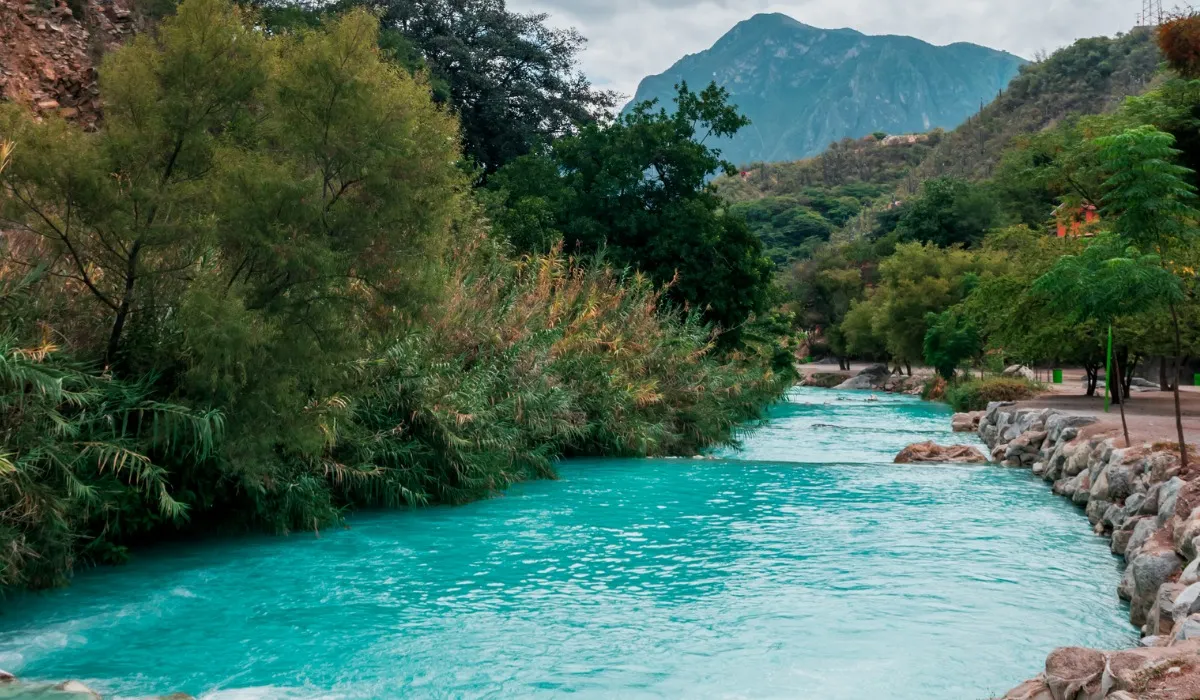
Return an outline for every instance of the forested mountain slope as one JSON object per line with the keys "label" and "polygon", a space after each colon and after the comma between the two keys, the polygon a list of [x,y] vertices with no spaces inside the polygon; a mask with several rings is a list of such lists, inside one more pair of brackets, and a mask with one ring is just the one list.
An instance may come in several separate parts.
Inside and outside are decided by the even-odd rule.
{"label": "forested mountain slope", "polygon": [[850,29],[827,30],[808,26],[782,14],[759,14],[737,25],[710,49],[683,58],[664,73],[643,79],[633,103],[658,97],[667,106],[675,84],[685,81],[698,87],[713,81],[729,90],[733,100],[753,124],[722,145],[726,157],[735,163],[788,160],[816,155],[831,142],[847,137],[858,138],[880,131],[891,133],[923,132],[936,128],[954,128],[993,97],[1016,75],[1024,60],[1014,55],[967,43],[938,47],[910,37],[865,35]]}

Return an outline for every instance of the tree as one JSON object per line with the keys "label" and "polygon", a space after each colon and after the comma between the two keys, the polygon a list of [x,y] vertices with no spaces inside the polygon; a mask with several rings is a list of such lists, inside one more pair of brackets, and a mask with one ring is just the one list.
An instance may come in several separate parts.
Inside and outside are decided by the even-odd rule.
{"label": "tree", "polygon": [[[652,102],[642,103],[609,126],[590,124],[577,134],[559,139],[546,152],[521,158],[501,171],[489,186],[493,193],[492,212],[500,231],[516,244],[535,242],[542,245],[561,234],[569,250],[602,251],[611,262],[643,271],[659,284],[670,285],[668,297],[724,329],[723,342],[736,342],[740,326],[753,314],[766,309],[772,265],[762,254],[762,246],[741,217],[729,213],[708,182],[713,173],[733,170],[705,141],[710,137],[730,136],[748,123],[727,101],[728,93],[714,84],[697,94],[679,85],[674,112],[669,113]],[[514,224],[513,212],[538,212]]]}
{"label": "tree", "polygon": [[[574,132],[579,126],[603,119],[616,104],[615,93],[595,90],[578,68],[578,55],[587,41],[573,29],[555,29],[546,25],[547,14],[512,12],[503,0],[370,0],[366,3],[379,10],[383,27],[396,30],[414,44],[435,77],[447,84],[450,105],[461,122],[464,152],[489,174],[546,141]],[[339,4],[339,8],[354,5],[358,0]]]}
{"label": "tree", "polygon": [[945,247],[957,244],[972,245],[982,240],[987,231],[999,223],[999,212],[994,200],[978,186],[951,178],[937,178],[923,183],[920,196],[908,203],[899,221],[897,229],[903,240],[911,240]]}
{"label": "tree", "polygon": [[979,262],[974,254],[964,250],[940,248],[932,244],[906,243],[897,246],[895,253],[881,262],[879,271],[880,283],[863,301],[855,303],[842,326],[852,350],[859,353],[882,344],[892,361],[909,366],[924,358],[930,314],[940,314],[963,300],[978,280]]}
{"label": "tree", "polygon": [[[1080,322],[1094,319],[1102,329],[1110,326],[1117,317],[1143,313],[1161,305],[1177,303],[1183,298],[1178,280],[1162,266],[1159,256],[1142,254],[1119,235],[1105,233],[1094,239],[1080,254],[1062,256],[1049,271],[1035,282],[1031,292],[1041,295],[1050,304]],[[1125,418],[1124,401],[1120,401],[1122,421],[1127,444],[1131,444]],[[1116,386],[1120,387],[1121,369],[1116,367]]]}
{"label": "tree", "polygon": [[[1111,175],[1105,183],[1103,214],[1113,219],[1113,229],[1138,250],[1155,253],[1164,271],[1176,277],[1170,256],[1193,245],[1198,237],[1195,223],[1200,213],[1192,204],[1196,197],[1196,189],[1184,179],[1193,172],[1173,162],[1181,153],[1173,147],[1174,137],[1151,126],[1142,126],[1096,140],[1102,162]],[[1187,467],[1188,457],[1183,427],[1178,377],[1183,353],[1178,305],[1184,298],[1175,279],[1177,291],[1162,298],[1171,316],[1175,349],[1174,395],[1177,431],[1183,466]]]}
{"label": "tree", "polygon": [[956,371],[966,361],[978,357],[982,351],[982,345],[978,331],[970,320],[960,313],[950,309],[939,314],[929,313],[926,318],[927,331],[924,340],[924,356],[926,363],[934,368],[940,376],[949,381],[954,379]]}

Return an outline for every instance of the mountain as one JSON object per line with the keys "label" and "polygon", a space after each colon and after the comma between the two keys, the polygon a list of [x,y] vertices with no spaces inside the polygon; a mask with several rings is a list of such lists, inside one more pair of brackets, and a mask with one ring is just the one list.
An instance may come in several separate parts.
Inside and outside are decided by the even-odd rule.
{"label": "mountain", "polygon": [[808,26],[782,14],[759,14],[735,26],[708,50],[684,57],[663,74],[647,77],[640,84],[633,102],[655,98],[670,106],[675,84],[685,81],[696,90],[714,81],[728,89],[734,102],[754,123],[722,145],[725,157],[736,163],[792,160],[816,155],[832,142],[879,132],[906,133],[956,127],[998,95],[1026,61],[1014,55],[963,42],[940,47],[906,36],[868,36],[850,29],[827,30]]}

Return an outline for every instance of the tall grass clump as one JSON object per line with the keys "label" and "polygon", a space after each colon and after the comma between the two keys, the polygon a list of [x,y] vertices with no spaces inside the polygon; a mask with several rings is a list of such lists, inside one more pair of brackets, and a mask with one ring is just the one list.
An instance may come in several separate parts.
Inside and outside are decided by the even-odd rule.
{"label": "tall grass clump", "polygon": [[1033,398],[1042,390],[1038,383],[1022,378],[994,377],[981,380],[974,379],[958,383],[949,384],[945,390],[945,399],[956,411],[963,412],[978,411],[986,409],[989,403],[997,401],[1018,401]]}

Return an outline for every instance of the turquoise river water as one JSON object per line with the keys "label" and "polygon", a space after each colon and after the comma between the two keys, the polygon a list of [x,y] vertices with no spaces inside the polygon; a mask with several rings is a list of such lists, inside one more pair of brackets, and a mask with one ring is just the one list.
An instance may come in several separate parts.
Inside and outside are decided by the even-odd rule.
{"label": "turquoise river water", "polygon": [[973,441],[950,433],[945,409],[906,398],[797,388],[764,427],[746,436],[745,449],[706,460],[602,460],[565,463],[560,481],[524,484],[495,499],[458,508],[355,515],[344,530],[282,538],[248,538],[167,547],[142,553],[128,566],[83,572],[67,590],[10,599],[0,609],[0,667],[30,679],[77,679],[120,698],[179,691],[212,698],[537,698],[569,693],[582,698],[758,698],[974,700],[998,694],[1037,672],[1052,647],[1072,644],[1117,648],[1136,639],[1114,594],[1120,572],[1103,539],[1092,536],[1082,513],[1025,472],[989,466],[900,466],[888,464],[899,449],[916,440]]}

